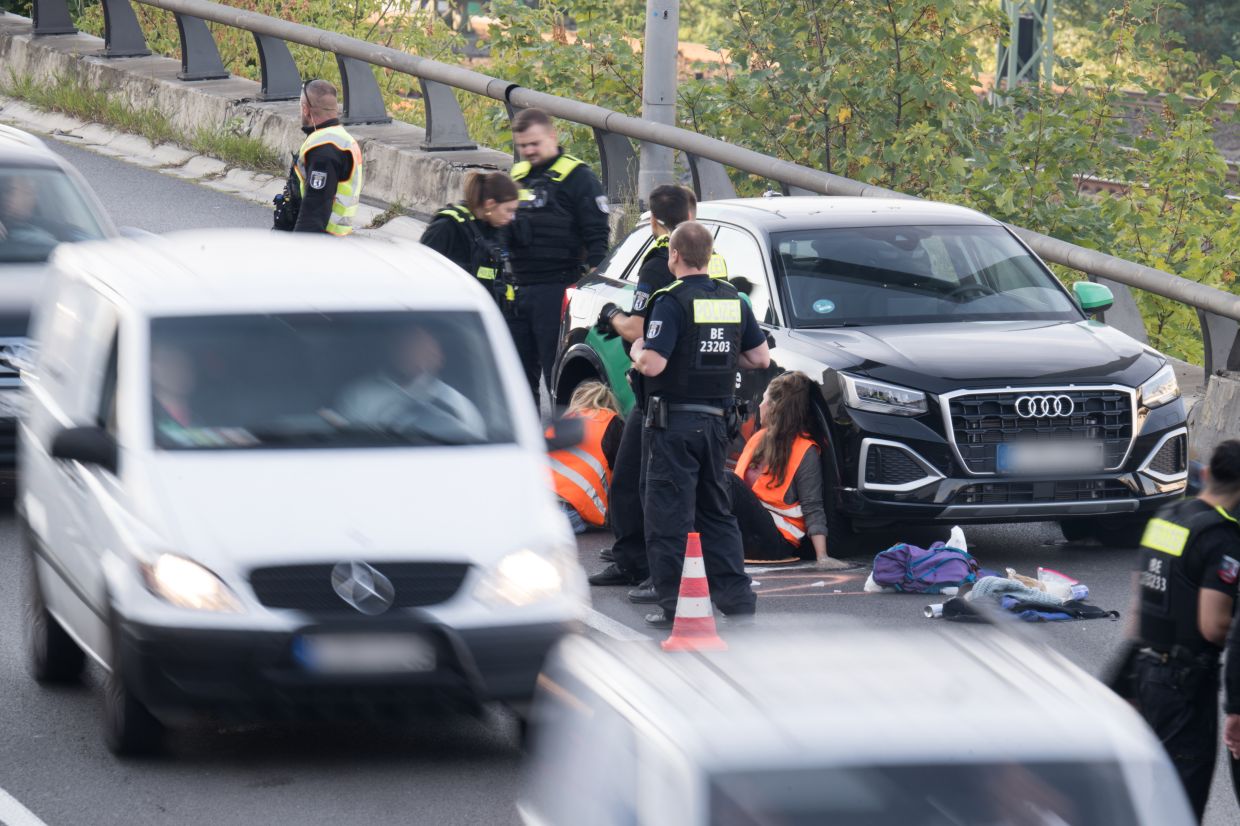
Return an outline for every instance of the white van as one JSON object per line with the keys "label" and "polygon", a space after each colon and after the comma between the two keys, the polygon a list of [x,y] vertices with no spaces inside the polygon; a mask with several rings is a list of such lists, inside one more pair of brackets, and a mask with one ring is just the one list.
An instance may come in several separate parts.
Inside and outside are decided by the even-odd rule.
{"label": "white van", "polygon": [[767,826],[1191,826],[1196,821],[1162,745],[1134,710],[1086,673],[1048,649],[991,627],[884,632],[843,624],[835,628],[731,635],[728,652],[668,654],[649,643],[605,644],[584,638],[568,638],[548,663],[532,713],[533,748],[519,810],[526,826]]}
{"label": "white van", "polygon": [[423,246],[229,230],[63,246],[53,256],[56,286],[35,319],[39,350],[19,439],[19,513],[34,565],[29,590],[29,657],[34,676],[43,683],[78,679],[86,653],[108,670],[105,731],[114,751],[135,754],[158,746],[163,725],[194,715],[264,719],[360,712],[372,716],[497,701],[520,706],[528,701],[547,650],[581,618],[589,600],[572,533],[549,488],[544,436],[505,323],[489,295],[471,278]]}

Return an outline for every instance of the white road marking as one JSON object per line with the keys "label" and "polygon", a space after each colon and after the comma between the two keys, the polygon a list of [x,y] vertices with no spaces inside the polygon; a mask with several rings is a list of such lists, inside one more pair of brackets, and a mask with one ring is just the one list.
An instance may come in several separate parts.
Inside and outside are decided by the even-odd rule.
{"label": "white road marking", "polygon": [[584,619],[586,625],[614,639],[626,642],[643,641],[651,640],[650,636],[629,627],[593,609],[589,609]]}
{"label": "white road marking", "polygon": [[0,789],[0,822],[7,826],[47,826],[44,822],[27,809],[17,800],[2,789]]}

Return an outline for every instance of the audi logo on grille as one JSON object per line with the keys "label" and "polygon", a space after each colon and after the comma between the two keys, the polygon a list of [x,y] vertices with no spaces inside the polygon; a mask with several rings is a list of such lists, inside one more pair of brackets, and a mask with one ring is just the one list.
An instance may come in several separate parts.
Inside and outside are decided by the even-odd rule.
{"label": "audi logo on grille", "polygon": [[1018,397],[1015,407],[1018,416],[1027,419],[1054,417],[1067,417],[1072,415],[1075,409],[1074,401],[1068,395],[1031,395]]}

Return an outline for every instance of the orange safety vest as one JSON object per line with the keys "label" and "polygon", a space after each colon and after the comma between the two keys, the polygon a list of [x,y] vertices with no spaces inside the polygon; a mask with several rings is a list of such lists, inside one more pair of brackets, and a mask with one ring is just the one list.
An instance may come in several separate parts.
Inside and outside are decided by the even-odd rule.
{"label": "orange safety vest", "polygon": [[[805,535],[806,523],[800,503],[789,505],[785,502],[785,496],[806,453],[815,443],[803,434],[797,437],[794,443],[782,485],[776,486],[773,476],[765,469],[751,488],[772,517],[779,531],[790,544],[799,545]],[[749,438],[735,468],[735,474],[743,480],[756,450],[764,437],[767,429],[762,429]]]}
{"label": "orange safety vest", "polygon": [[598,409],[577,412],[569,415],[585,419],[585,435],[583,441],[576,447],[554,451],[550,456],[555,493],[571,505],[589,525],[601,526],[605,524],[611,475],[611,470],[602,449],[602,443],[605,432],[616,415],[612,410]]}

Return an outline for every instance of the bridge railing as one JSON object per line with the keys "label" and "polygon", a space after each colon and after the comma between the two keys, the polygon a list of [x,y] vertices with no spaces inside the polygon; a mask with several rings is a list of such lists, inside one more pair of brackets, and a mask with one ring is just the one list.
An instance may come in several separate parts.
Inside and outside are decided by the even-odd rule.
{"label": "bridge railing", "polygon": [[[627,201],[636,195],[638,163],[633,141],[654,143],[680,151],[685,156],[698,197],[707,200],[736,196],[725,166],[775,182],[784,194],[912,198],[907,195],[782,160],[685,129],[646,121],[587,103],[547,94],[484,74],[343,35],[204,0],[134,0],[175,14],[181,41],[182,70],[177,77],[186,82],[229,77],[206,21],[251,32],[256,42],[261,68],[261,100],[286,100],[299,98],[302,80],[287,45],[292,42],[335,54],[343,84],[345,124],[390,122],[371,66],[383,67],[418,78],[425,106],[426,134],[422,150],[448,152],[475,148],[454,90],[490,98],[504,104],[510,117],[520,108],[538,107],[559,118],[591,127],[600,153],[604,184],[611,199]],[[1111,288],[1117,301],[1105,316],[1108,323],[1145,342],[1147,330],[1129,288],[1143,290],[1194,307],[1198,316],[1206,377],[1220,369],[1240,370],[1240,297],[1163,271],[1015,226],[1010,228],[1042,259],[1079,271]],[[130,57],[150,53],[130,0],[102,0],[105,26],[105,57]],[[33,0],[35,36],[76,33],[65,0]]]}

